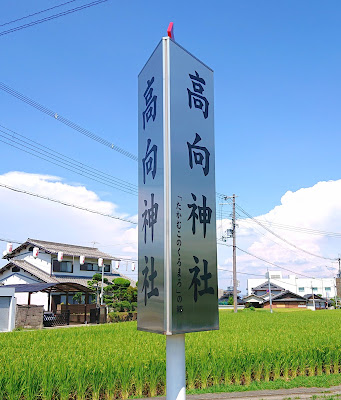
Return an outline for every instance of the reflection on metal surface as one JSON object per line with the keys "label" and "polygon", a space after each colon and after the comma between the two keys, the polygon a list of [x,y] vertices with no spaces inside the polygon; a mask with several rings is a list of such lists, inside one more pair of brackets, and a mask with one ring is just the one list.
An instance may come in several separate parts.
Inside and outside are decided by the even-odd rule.
{"label": "reflection on metal surface", "polygon": [[164,37],[139,75],[139,275],[138,298],[138,329],[161,333],[172,334],[215,329],[219,329],[217,293],[216,221],[215,200],[213,72],[206,66],[170,39]]}

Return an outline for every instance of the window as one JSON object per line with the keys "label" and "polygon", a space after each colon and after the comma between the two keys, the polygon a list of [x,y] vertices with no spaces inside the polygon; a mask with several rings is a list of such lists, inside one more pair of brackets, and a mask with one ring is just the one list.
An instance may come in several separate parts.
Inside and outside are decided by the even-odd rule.
{"label": "window", "polygon": [[[95,263],[85,263],[79,267],[83,271],[90,271],[101,272],[102,270],[102,268],[97,265],[99,264]],[[105,264],[104,267],[104,272],[110,272],[110,264]]]}
{"label": "window", "polygon": [[331,291],[331,287],[325,287],[325,291]]}
{"label": "window", "polygon": [[299,292],[304,292],[304,287],[299,287]]}
{"label": "window", "polygon": [[64,261],[60,262],[57,260],[53,260],[53,272],[63,272],[72,273],[73,271],[73,265],[71,261]]}
{"label": "window", "polygon": [[313,292],[317,292],[318,288],[316,287],[314,287],[312,288]]}

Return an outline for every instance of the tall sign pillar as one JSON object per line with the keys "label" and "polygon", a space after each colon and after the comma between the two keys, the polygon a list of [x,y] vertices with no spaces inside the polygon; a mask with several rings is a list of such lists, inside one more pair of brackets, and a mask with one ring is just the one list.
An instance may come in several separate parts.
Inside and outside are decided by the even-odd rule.
{"label": "tall sign pillar", "polygon": [[139,188],[139,212],[138,329],[167,335],[167,399],[179,399],[185,397],[184,333],[219,329],[217,291],[216,218],[215,203],[215,175],[213,71],[167,36],[161,40],[139,75],[138,84]]}

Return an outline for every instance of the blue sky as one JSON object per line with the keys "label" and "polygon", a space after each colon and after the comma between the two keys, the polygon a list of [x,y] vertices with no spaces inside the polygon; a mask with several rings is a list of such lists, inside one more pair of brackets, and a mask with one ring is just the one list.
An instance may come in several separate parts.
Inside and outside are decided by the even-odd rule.
{"label": "blue sky", "polygon": [[[311,187],[319,181],[336,180],[340,178],[341,117],[340,110],[341,25],[340,20],[341,5],[339,1],[227,1],[117,2],[113,0],[61,18],[2,36],[4,30],[44,16],[40,15],[13,25],[0,26],[1,76],[0,81],[132,153],[137,155],[137,75],[167,28],[169,21],[175,22],[175,40],[215,70],[216,187],[218,192],[238,195],[238,202],[253,215],[265,214],[278,205],[286,192]],[[137,163],[91,140],[0,90],[0,124],[71,157],[132,183],[137,183]],[[69,184],[81,183],[105,200],[117,203],[119,212],[134,215],[137,211],[137,198],[105,186],[11,148],[0,142],[0,174],[15,171],[61,176]],[[0,2],[0,24],[61,3],[63,1],[19,0],[15,2]],[[66,6],[53,10],[48,15],[84,4],[84,0],[78,0]]]}

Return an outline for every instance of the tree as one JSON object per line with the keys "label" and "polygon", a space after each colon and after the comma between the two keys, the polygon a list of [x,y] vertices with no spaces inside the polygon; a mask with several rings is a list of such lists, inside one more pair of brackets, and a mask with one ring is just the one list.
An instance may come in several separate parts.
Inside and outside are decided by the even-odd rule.
{"label": "tree", "polygon": [[77,302],[79,304],[81,304],[82,300],[83,293],[82,292],[78,292],[73,296],[73,300]]}
{"label": "tree", "polygon": [[231,295],[228,299],[228,305],[233,305],[234,303],[233,295],[232,297]]}
{"label": "tree", "polygon": [[[94,274],[91,281],[88,281],[88,287],[94,291],[96,292],[96,304],[99,304],[99,290],[101,289],[102,281],[102,275],[99,273],[95,273],[97,274]],[[109,282],[107,278],[104,277],[103,282],[103,283],[107,284]]]}

